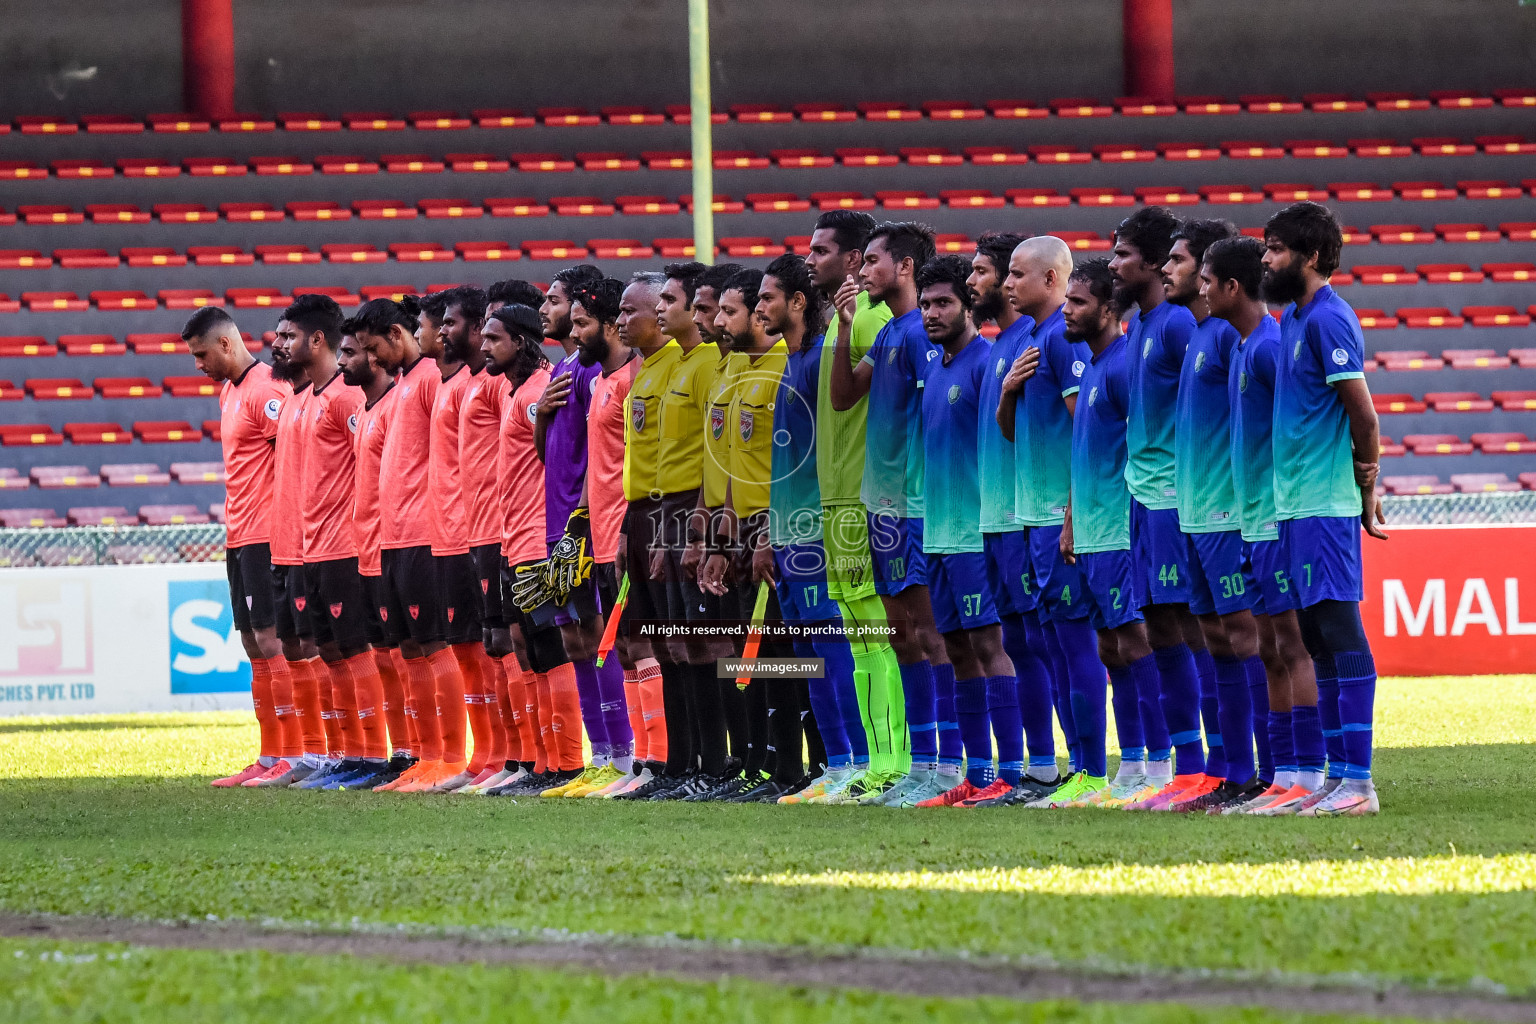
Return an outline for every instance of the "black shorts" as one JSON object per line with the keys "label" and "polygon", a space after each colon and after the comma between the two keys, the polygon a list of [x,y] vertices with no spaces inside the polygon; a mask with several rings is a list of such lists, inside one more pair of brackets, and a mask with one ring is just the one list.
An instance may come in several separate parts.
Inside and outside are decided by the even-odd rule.
{"label": "black shorts", "polygon": [[470,553],[475,565],[482,601],[481,625],[483,630],[505,628],[508,624],[505,614],[502,592],[501,567],[504,563],[499,544],[493,543],[472,548]]}
{"label": "black shorts", "polygon": [[275,587],[278,593],[275,618],[276,634],[280,641],[312,637],[311,625],[306,610],[308,606],[308,595],[303,565],[272,565],[272,573]]}
{"label": "black shorts", "polygon": [[381,553],[381,584],[378,596],[379,613],[387,641],[393,646],[408,639],[424,645],[444,640],[444,618],[437,576],[437,565],[427,545],[400,549],[384,549]]}
{"label": "black shorts", "polygon": [[615,563],[597,563],[594,567],[592,581],[595,586],[599,601],[605,614],[609,614],[615,609],[618,597],[619,581]]}
{"label": "black shorts", "polygon": [[226,549],[226,564],[234,626],[237,631],[244,632],[267,629],[275,625],[276,607],[276,592],[270,556],[270,544],[261,543]]}
{"label": "black shorts", "polygon": [[373,615],[358,570],[356,557],[305,564],[304,571],[311,631],[317,644],[336,643],[344,657],[352,657],[366,649],[369,643],[368,621]]}
{"label": "black shorts", "polygon": [[718,596],[701,591],[696,582],[685,578],[682,573],[682,556],[687,546],[687,527],[696,507],[698,494],[697,489],[665,495],[661,498],[660,543],[664,553],[663,570],[667,596],[665,618],[677,622],[693,622],[716,621],[721,618],[720,600]]}
{"label": "black shorts", "polygon": [[655,536],[661,513],[660,501],[646,497],[630,503],[625,516],[625,543],[630,583],[630,590],[624,620],[634,622],[656,621],[666,617],[667,601],[665,580],[651,580],[649,573],[650,547]]}
{"label": "black shorts", "polygon": [[366,612],[366,635],[369,644],[377,648],[387,648],[393,646],[387,639],[379,613],[380,607],[380,596],[382,592],[382,577],[362,575],[360,579],[367,605]]}
{"label": "black shorts", "polygon": [[433,556],[437,564],[437,577],[440,589],[443,618],[444,638],[449,645],[482,641],[483,600],[477,567],[471,553],[445,556]]}

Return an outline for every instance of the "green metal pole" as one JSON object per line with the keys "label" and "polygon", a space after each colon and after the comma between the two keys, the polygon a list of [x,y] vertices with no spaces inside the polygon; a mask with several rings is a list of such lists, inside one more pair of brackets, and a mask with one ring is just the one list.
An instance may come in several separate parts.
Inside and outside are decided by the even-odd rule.
{"label": "green metal pole", "polygon": [[691,114],[693,222],[693,234],[697,260],[710,265],[714,257],[712,111],[710,89],[710,68],[708,14],[708,0],[689,0],[690,98]]}

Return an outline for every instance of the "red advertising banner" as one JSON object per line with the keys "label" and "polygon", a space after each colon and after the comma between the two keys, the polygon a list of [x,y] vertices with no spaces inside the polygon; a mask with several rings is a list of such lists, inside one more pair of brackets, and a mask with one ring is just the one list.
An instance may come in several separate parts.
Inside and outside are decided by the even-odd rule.
{"label": "red advertising banner", "polygon": [[1390,539],[1384,542],[1363,538],[1364,576],[1363,618],[1379,674],[1409,676],[1526,673],[1536,672],[1536,526],[1501,526],[1497,525],[1388,527]]}

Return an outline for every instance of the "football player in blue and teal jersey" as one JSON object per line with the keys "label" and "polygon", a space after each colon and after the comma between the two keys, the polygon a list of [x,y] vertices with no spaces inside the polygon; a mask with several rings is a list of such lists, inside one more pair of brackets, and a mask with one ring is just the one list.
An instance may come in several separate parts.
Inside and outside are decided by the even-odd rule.
{"label": "football player in blue and teal jersey", "polygon": [[[1091,626],[1098,631],[1100,656],[1114,684],[1116,721],[1123,757],[1143,758],[1145,743],[1137,698],[1145,677],[1157,674],[1157,665],[1148,641],[1140,601],[1141,576],[1136,570],[1130,547],[1131,498],[1125,478],[1127,421],[1129,413],[1129,345],[1119,329],[1120,310],[1114,298],[1114,279],[1106,259],[1085,260],[1070,277],[1064,311],[1068,340],[1086,342],[1092,356],[1083,373],[1079,398],[1073,419],[1070,510],[1060,541],[1064,559],[1080,566]],[[1105,679],[1102,673],[1090,682],[1072,677],[1073,718],[1082,748],[1083,766],[1055,793],[1027,805],[1038,808],[1096,804],[1115,807],[1125,800],[1113,796],[1107,776]]]}
{"label": "football player in blue and teal jersey", "polygon": [[[866,510],[877,591],[895,632],[892,640],[901,672],[913,761],[911,774],[883,796],[885,805],[909,805],[945,791],[937,779],[940,762],[957,769],[963,758],[953,707],[953,671],[934,623],[923,552],[924,462],[920,395],[929,364],[940,352],[928,340],[917,305],[916,273],[936,252],[931,228],[909,222],[884,222],[871,231],[857,283],[850,277],[836,295],[838,329],[831,380],[833,408],[846,410],[867,394],[866,457],[860,495]],[[860,290],[867,291],[870,304],[885,304],[893,315],[857,366],[850,359],[849,336]]]}
{"label": "football player in blue and teal jersey", "polygon": [[[1164,208],[1149,205],[1117,226],[1111,267],[1116,279],[1116,299],[1129,314],[1127,328],[1130,404],[1128,413],[1126,478],[1132,499],[1131,549],[1142,577],[1139,595],[1145,604],[1148,636],[1158,660],[1157,688],[1139,693],[1148,748],[1147,778],[1164,800],[1203,780],[1205,765],[1200,718],[1201,684],[1193,650],[1205,651],[1200,628],[1187,609],[1191,591],[1186,542],[1178,523],[1173,457],[1174,410],[1184,353],[1196,323],[1186,307],[1167,302],[1162,268],[1170,253],[1178,220]],[[1177,778],[1168,751],[1178,746]]]}
{"label": "football player in blue and teal jersey", "polygon": [[[968,260],[948,254],[931,260],[918,273],[919,306],[928,338],[942,353],[930,365],[922,393],[925,464],[924,552],[934,617],[956,675],[956,714],[967,764],[963,780],[942,764],[938,781],[951,787],[916,806],[972,806],[978,801],[999,798],[1011,791],[1023,771],[1023,731],[1013,664],[1005,652],[983,543],[978,442],[980,394],[990,366],[991,344],[977,332],[972,317]],[[999,768],[1011,777],[1001,779],[993,769],[993,727],[997,731]]]}
{"label": "football player in blue and teal jersey", "polygon": [[[1022,353],[1006,376],[995,415],[1004,436],[1014,438],[1015,513],[1027,532],[1031,580],[1039,597],[1037,612],[1054,668],[1055,704],[1064,734],[1068,739],[1071,771],[1082,767],[1076,727],[1072,718],[1071,691],[1104,682],[1097,639],[1090,627],[1079,567],[1064,561],[1059,544],[1070,496],[1070,454],[1072,423],[1082,373],[1091,355],[1084,342],[1067,340],[1063,310],[1068,280],[1072,272],[1072,254],[1065,242],[1053,236],[1036,236],[1021,243],[1010,257],[1004,287],[1014,311],[1034,324],[1019,345]],[[1123,758],[1115,785],[1128,774],[1140,779],[1143,756]]]}
{"label": "football player in blue and teal jersey", "polygon": [[1298,605],[1275,520],[1272,426],[1275,374],[1279,348],[1279,327],[1260,297],[1264,244],[1256,239],[1240,237],[1218,241],[1205,250],[1200,287],[1212,315],[1228,321],[1240,337],[1230,350],[1228,386],[1233,484],[1239,529],[1242,536],[1263,670],[1258,681],[1249,676],[1254,738],[1259,756],[1258,777],[1268,788],[1247,803],[1223,808],[1221,813],[1289,813],[1322,785],[1325,756],[1313,666],[1302,639],[1296,612]]}
{"label": "football player in blue and teal jersey", "polygon": [[1239,235],[1235,226],[1226,220],[1186,220],[1178,230],[1164,272],[1168,301],[1188,308],[1198,323],[1184,356],[1175,412],[1175,474],[1179,522],[1187,540],[1191,582],[1190,612],[1197,617],[1214,661],[1215,687],[1202,693],[1201,706],[1209,750],[1204,782],[1185,789],[1167,805],[1172,811],[1195,811],[1248,802],[1264,791],[1254,766],[1252,683],[1264,679],[1256,621],[1251,611],[1256,596],[1245,570],[1246,558],[1231,453],[1232,402],[1229,393],[1229,369],[1241,336],[1233,325],[1210,311],[1201,289],[1201,262],[1212,243]]}
{"label": "football player in blue and teal jersey", "polygon": [[[1017,514],[1016,460],[1013,439],[1002,432],[996,415],[1005,382],[1018,363],[1014,379],[1028,380],[1039,359],[1039,349],[1025,344],[1036,322],[1014,308],[1004,287],[1012,254],[1025,239],[1022,235],[989,232],[979,237],[966,284],[971,294],[973,323],[980,325],[993,320],[1000,330],[992,346],[977,403],[978,418],[976,444],[980,487],[980,522],[989,583],[1001,622],[1004,649],[1013,665],[1017,684],[1016,705],[1027,744],[1028,764],[1020,775],[1000,758],[998,775],[1015,785],[1007,794],[986,801],[987,805],[1026,802],[1051,792],[1059,783],[1052,718],[1056,663],[1049,637],[1042,625],[1038,589],[1033,585],[1027,529]],[[1063,719],[1065,734],[1075,739],[1069,714]],[[1065,677],[1058,682],[1064,696]]]}
{"label": "football player in blue and teal jersey", "polygon": [[1379,430],[1363,370],[1364,342],[1356,314],[1326,283],[1338,264],[1343,234],[1333,213],[1316,203],[1298,202],[1275,214],[1265,226],[1263,294],[1271,304],[1285,303],[1276,376],[1273,430],[1276,513],[1280,538],[1289,558],[1290,581],[1298,596],[1303,637],[1314,661],[1320,694],[1320,714],[1328,744],[1329,784],[1298,812],[1308,816],[1366,815],[1378,812],[1378,798],[1371,779],[1373,713],[1376,671],[1358,607],[1363,597],[1361,531],[1383,540],[1381,505],[1373,493],[1379,468]]}

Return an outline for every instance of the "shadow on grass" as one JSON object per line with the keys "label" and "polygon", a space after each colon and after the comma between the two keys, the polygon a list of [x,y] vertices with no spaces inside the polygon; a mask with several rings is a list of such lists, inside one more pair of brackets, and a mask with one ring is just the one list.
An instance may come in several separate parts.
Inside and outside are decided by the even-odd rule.
{"label": "shadow on grass", "polygon": [[106,717],[60,721],[39,721],[32,718],[10,719],[0,718],[0,734],[13,733],[57,733],[132,730],[167,729],[197,729],[220,728],[237,729],[250,727],[251,723],[246,721],[230,720],[189,721],[185,720],[161,721],[134,716],[130,717]]}

